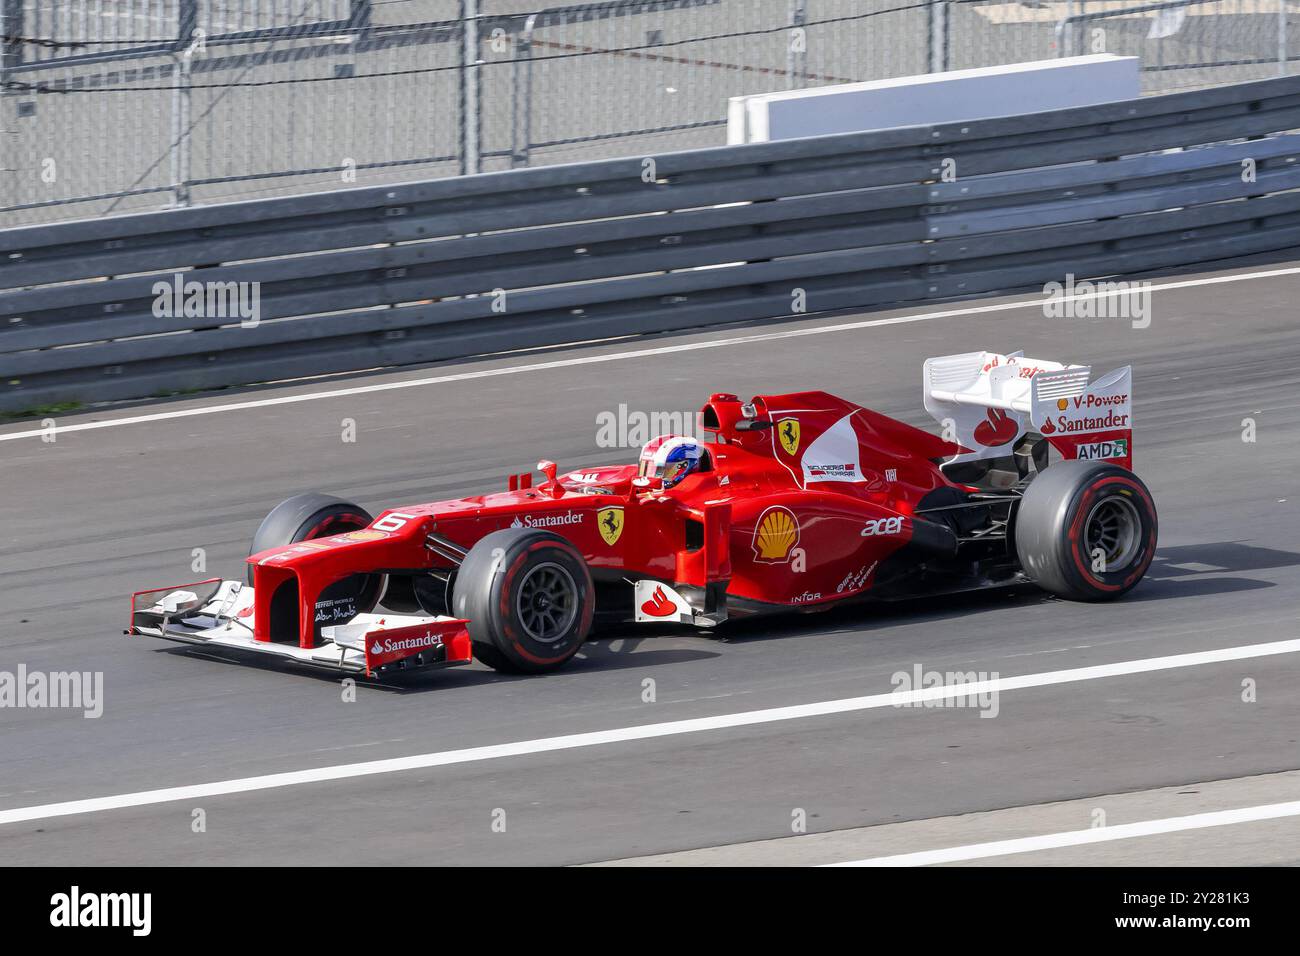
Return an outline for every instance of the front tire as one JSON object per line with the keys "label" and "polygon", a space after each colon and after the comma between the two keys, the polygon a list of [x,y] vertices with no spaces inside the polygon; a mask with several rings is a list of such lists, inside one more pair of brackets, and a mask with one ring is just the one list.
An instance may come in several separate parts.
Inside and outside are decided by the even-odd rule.
{"label": "front tire", "polygon": [[[366,528],[374,521],[370,514],[355,504],[336,497],[318,493],[308,493],[294,496],[282,502],[269,512],[255,533],[249,551],[250,556],[259,552],[300,542]],[[366,613],[373,609],[384,586],[384,575],[357,574],[333,583],[321,593],[320,600],[340,601],[355,613]],[[246,570],[249,585],[253,584],[253,566],[249,564]]]}
{"label": "front tire", "polygon": [[496,531],[479,540],[470,550],[456,574],[452,604],[453,614],[467,620],[475,656],[497,671],[512,673],[540,673],[560,668],[578,651],[590,630],[594,612],[594,588],[589,570],[580,553],[565,539],[551,532],[521,528]]}
{"label": "front tire", "polygon": [[1015,547],[1025,573],[1044,589],[1062,598],[1087,601],[1112,600],[1128,592],[1143,578],[1154,556],[1158,530],[1157,512],[1148,489],[1136,475],[1120,466],[1109,462],[1061,461],[1035,477],[1027,489],[1015,515]]}
{"label": "front tire", "polygon": [[[329,535],[366,528],[374,520],[365,510],[354,504],[333,496],[317,493],[304,493],[286,499],[270,511],[260,524],[252,539],[249,556],[273,548]],[[248,570],[248,582],[252,584],[252,566]]]}

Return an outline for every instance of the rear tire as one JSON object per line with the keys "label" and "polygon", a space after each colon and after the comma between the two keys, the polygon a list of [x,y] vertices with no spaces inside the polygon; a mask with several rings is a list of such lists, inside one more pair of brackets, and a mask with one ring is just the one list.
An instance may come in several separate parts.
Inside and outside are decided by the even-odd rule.
{"label": "rear tire", "polygon": [[458,570],[454,585],[452,613],[467,620],[474,654],[492,669],[509,673],[540,673],[560,668],[578,651],[590,630],[595,606],[593,582],[585,560],[572,544],[560,536],[550,532],[522,528],[497,531],[483,537],[471,549]]}
{"label": "rear tire", "polygon": [[1157,512],[1148,489],[1136,475],[1120,466],[1109,462],[1062,461],[1034,477],[1015,513],[1015,547],[1024,572],[1042,588],[1064,599],[1092,601],[1114,599],[1128,592],[1143,578],[1154,556],[1158,530]]}

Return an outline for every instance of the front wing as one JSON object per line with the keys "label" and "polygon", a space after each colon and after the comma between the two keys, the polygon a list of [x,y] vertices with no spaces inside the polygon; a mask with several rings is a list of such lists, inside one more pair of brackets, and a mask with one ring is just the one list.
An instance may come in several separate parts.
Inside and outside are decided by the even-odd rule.
{"label": "front wing", "polygon": [[347,623],[321,628],[321,640],[311,647],[254,638],[255,589],[238,581],[215,578],[197,583],[138,592],[132,595],[131,621],[127,632],[184,643],[212,646],[351,673],[373,674],[418,668],[457,666],[470,663],[473,656],[465,620],[451,617],[361,613]]}

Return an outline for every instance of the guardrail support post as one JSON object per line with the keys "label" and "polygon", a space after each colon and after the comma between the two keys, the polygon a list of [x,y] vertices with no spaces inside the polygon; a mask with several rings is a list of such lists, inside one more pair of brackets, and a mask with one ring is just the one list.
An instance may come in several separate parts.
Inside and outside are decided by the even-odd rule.
{"label": "guardrail support post", "polygon": [[184,52],[194,40],[194,32],[197,28],[198,18],[197,0],[180,0],[177,12],[177,26],[176,49]]}
{"label": "guardrail support post", "polygon": [[5,67],[15,67],[21,65],[23,58],[23,46],[17,39],[24,34],[24,11],[22,0],[0,0],[0,78],[4,77]]}
{"label": "guardrail support post", "polygon": [[533,13],[528,18],[522,31],[516,40],[512,74],[513,84],[511,168],[529,166],[531,133],[532,53],[532,39],[538,14]]}
{"label": "guardrail support post", "polygon": [[460,159],[459,170],[461,175],[478,173],[480,169],[480,78],[478,68],[478,32],[479,0],[460,0],[460,16],[462,24],[463,41],[461,57],[460,112]]}
{"label": "guardrail support post", "polygon": [[1284,76],[1288,74],[1288,25],[1287,4],[1286,0],[1279,0],[1278,17],[1278,76]]}
{"label": "guardrail support post", "polygon": [[[23,9],[21,0],[0,0],[0,177],[5,177],[9,182],[0,184],[0,205],[17,204],[15,178],[9,174],[14,171],[7,168],[6,160],[11,144],[11,135],[16,136],[16,132],[7,128],[11,105],[16,115],[16,99],[4,96],[4,84],[7,79],[7,68],[21,64],[21,45],[16,42],[17,37],[22,35],[22,21]],[[11,185],[15,188],[12,197],[7,187]]]}
{"label": "guardrail support post", "polygon": [[1070,57],[1074,55],[1074,32],[1075,26],[1074,19],[1075,13],[1073,0],[1068,0],[1065,9],[1066,16],[1059,25],[1060,31],[1058,38],[1058,57]]}
{"label": "guardrail support post", "polygon": [[807,82],[807,32],[804,26],[806,22],[806,0],[790,0],[789,21],[790,28],[787,39],[787,89],[803,89]]}
{"label": "guardrail support post", "polygon": [[928,72],[933,73],[948,71],[948,54],[949,50],[948,33],[948,0],[931,0],[928,10],[929,18],[929,54]]}
{"label": "guardrail support post", "polygon": [[171,175],[173,186],[173,205],[177,207],[190,206],[190,192],[191,168],[190,163],[191,105],[191,76],[192,52],[188,49],[176,56],[173,71],[172,121],[172,141],[170,145]]}

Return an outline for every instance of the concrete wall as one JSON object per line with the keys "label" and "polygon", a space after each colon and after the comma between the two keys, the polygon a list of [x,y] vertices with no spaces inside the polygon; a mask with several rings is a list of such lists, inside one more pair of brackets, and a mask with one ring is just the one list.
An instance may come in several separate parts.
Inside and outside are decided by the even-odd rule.
{"label": "concrete wall", "polygon": [[730,98],[728,114],[728,144],[734,144],[968,120],[1099,104],[1138,97],[1139,93],[1139,58],[1101,54],[1084,56]]}

